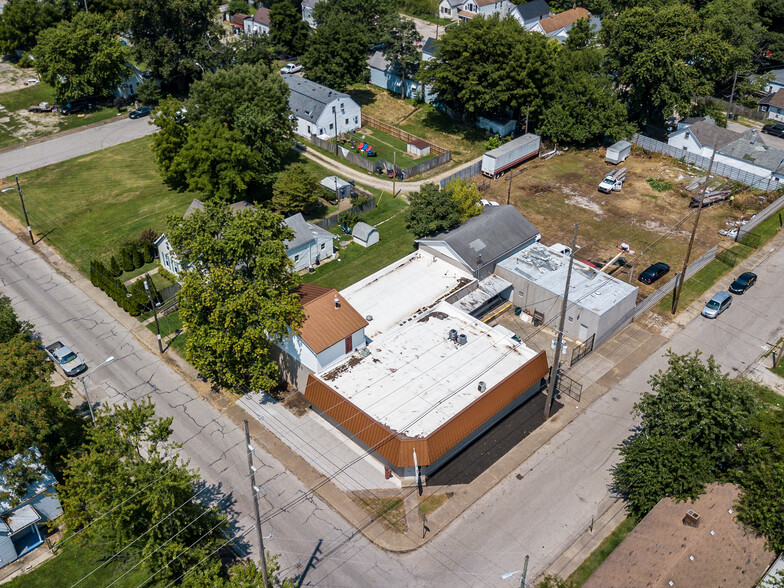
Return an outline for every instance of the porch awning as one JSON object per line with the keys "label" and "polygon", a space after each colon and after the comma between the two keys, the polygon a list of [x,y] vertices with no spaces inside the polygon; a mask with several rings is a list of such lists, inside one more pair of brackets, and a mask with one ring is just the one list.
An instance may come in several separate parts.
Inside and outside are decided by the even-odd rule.
{"label": "porch awning", "polygon": [[16,534],[29,526],[41,520],[41,515],[30,505],[26,505],[2,517],[9,528],[12,535]]}

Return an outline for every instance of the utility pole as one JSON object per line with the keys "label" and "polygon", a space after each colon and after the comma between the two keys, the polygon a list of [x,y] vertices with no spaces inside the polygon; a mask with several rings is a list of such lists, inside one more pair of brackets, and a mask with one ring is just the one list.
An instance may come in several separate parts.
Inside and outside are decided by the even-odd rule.
{"label": "utility pole", "polygon": [[565,323],[569,291],[577,238],[579,223],[576,223],[574,236],[572,244],[566,280],[561,309],[560,321],[550,379],[544,410],[544,415],[546,419],[550,419],[551,406],[554,395],[561,354],[561,348]]}
{"label": "utility pole", "polygon": [[[30,240],[32,245],[35,245],[35,241],[33,235],[29,220],[28,215],[23,198],[23,193],[19,183],[18,176],[15,176],[16,182],[16,190],[19,196],[22,210],[24,215],[27,228]],[[13,190],[15,188],[6,188],[1,191],[3,193]]]}
{"label": "utility pole", "polygon": [[717,148],[717,145],[713,150],[710,161],[705,183],[703,185],[696,216],[684,261],[682,272],[677,282],[671,311],[673,315],[677,313],[677,307],[683,284],[685,281],[685,273],[687,269],[690,256],[704,200]]}
{"label": "utility pole", "polygon": [[149,298],[150,304],[154,314],[159,351],[162,355],[163,351],[162,342],[159,323],[156,306],[153,300],[149,286],[149,276],[145,275],[144,286]]}
{"label": "utility pole", "polygon": [[735,90],[738,73],[739,72],[735,71],[733,81],[731,93],[729,101],[728,111],[728,115],[730,114]]}
{"label": "utility pole", "polygon": [[529,133],[528,132],[528,125],[530,109],[530,106],[528,106],[526,112],[525,130],[525,134]]}
{"label": "utility pole", "polygon": [[268,588],[270,586],[267,573],[265,551],[261,526],[259,506],[258,503],[258,495],[259,489],[256,485],[255,480],[255,473],[256,469],[253,465],[252,447],[250,440],[248,421],[243,420],[247,449],[248,462],[253,498],[257,537],[258,541],[261,559],[261,565],[263,580],[263,587]]}
{"label": "utility pole", "polygon": [[512,179],[514,174],[510,172],[508,182],[508,189],[506,205],[510,205],[511,192],[512,184]]}
{"label": "utility pole", "polygon": [[396,151],[393,151],[393,188],[392,192],[393,200],[396,196],[396,188],[395,190],[397,172],[396,163]]}
{"label": "utility pole", "polygon": [[527,571],[529,560],[529,555],[525,556],[524,566],[521,577],[520,585],[519,588],[525,588],[526,584]]}

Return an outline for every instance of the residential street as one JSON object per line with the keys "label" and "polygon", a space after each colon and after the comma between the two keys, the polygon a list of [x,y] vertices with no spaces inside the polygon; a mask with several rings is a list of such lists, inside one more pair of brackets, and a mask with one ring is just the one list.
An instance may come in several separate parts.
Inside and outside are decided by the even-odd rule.
{"label": "residential street", "polygon": [[[664,347],[652,355],[535,454],[422,549],[398,556],[378,549],[317,498],[311,496],[265,523],[266,547],[274,553],[280,553],[283,573],[295,576],[307,571],[302,585],[337,586],[481,586],[518,585],[519,577],[501,581],[501,573],[522,569],[523,556],[530,555],[529,578],[533,579],[589,526],[592,520],[608,503],[610,470],[616,458],[615,448],[635,425],[629,414],[632,405],[646,387],[650,374],[665,366]],[[0,293],[10,296],[21,318],[32,321],[46,342],[58,338],[70,345],[91,365],[88,384],[93,401],[112,403],[148,397],[155,402],[160,416],[174,416],[175,439],[183,443],[183,452],[220,497],[231,503],[240,529],[250,528],[250,508],[243,437],[237,426],[199,396],[173,369],[144,347],[124,327],[5,228],[0,228]],[[758,267],[759,281],[745,296],[736,296],[730,309],[713,322],[698,316],[672,338],[669,347],[681,354],[695,348],[716,356],[726,371],[744,371],[762,354],[766,343],[775,341],[784,326],[784,309],[780,304],[784,287],[784,252],[778,250]],[[305,485],[260,449],[255,456],[264,463],[256,477],[263,489],[262,517],[305,491]],[[94,369],[110,354],[118,359],[99,369]],[[310,560],[318,546],[317,559]]]}
{"label": "residential street", "polygon": [[149,118],[145,118],[133,120],[126,117],[114,122],[77,131],[69,134],[55,135],[50,139],[25,146],[0,154],[0,178],[3,178],[53,164],[146,136],[155,132],[158,128],[149,124]]}

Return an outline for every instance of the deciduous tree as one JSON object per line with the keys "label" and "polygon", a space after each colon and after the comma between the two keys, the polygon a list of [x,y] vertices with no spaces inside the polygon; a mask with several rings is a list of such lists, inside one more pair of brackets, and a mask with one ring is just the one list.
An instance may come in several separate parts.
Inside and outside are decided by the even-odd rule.
{"label": "deciduous tree", "polygon": [[383,54],[388,61],[399,69],[403,82],[401,86],[401,97],[406,98],[405,92],[406,86],[405,81],[408,75],[415,71],[419,63],[419,51],[418,44],[422,39],[416,28],[414,22],[395,13],[384,20],[383,25],[384,34],[383,41],[384,45]]}
{"label": "deciduous tree", "polygon": [[187,218],[172,217],[168,220],[167,233],[174,249],[182,260],[192,266],[186,273],[179,297],[180,315],[188,332],[186,351],[188,360],[205,376],[220,385],[238,390],[269,389],[279,379],[279,366],[271,354],[272,345],[288,336],[291,329],[297,332],[302,320],[302,309],[293,290],[299,283],[299,276],[293,272],[283,241],[293,236],[281,216],[263,209],[255,208],[232,215],[224,205],[208,204],[206,210],[195,212]]}
{"label": "deciduous tree", "polygon": [[478,215],[482,213],[483,209],[480,203],[481,197],[479,190],[475,184],[467,180],[457,178],[449,181],[443,189],[446,193],[450,194],[459,214],[459,223],[464,222],[470,218]]}
{"label": "deciduous tree", "polygon": [[272,205],[278,210],[287,213],[299,212],[305,210],[318,202],[322,189],[316,176],[309,171],[303,164],[292,164],[279,173],[273,187]]}
{"label": "deciduous tree", "polygon": [[[311,34],[307,50],[302,57],[302,63],[305,68],[305,74],[309,79],[339,91],[345,90],[349,85],[365,81],[367,53],[369,46],[362,34],[358,32],[362,22],[356,14],[331,12],[326,20],[318,23],[318,28]],[[323,2],[316,5],[316,8],[329,3]]]}
{"label": "deciduous tree", "polygon": [[54,2],[33,0],[9,0],[4,6],[0,18],[0,50],[4,54],[11,54],[17,51],[28,51],[35,46],[37,36],[42,31],[52,26],[63,18],[63,12]]}
{"label": "deciduous tree", "polygon": [[270,36],[273,44],[282,47],[290,54],[301,55],[305,51],[310,29],[307,23],[303,21],[301,14],[289,0],[279,0],[270,7]]}
{"label": "deciduous tree", "polygon": [[409,195],[409,206],[406,212],[406,227],[413,232],[416,237],[423,237],[447,230],[460,223],[460,212],[457,207],[450,191],[440,189],[437,184],[427,183],[422,185],[419,191]]}

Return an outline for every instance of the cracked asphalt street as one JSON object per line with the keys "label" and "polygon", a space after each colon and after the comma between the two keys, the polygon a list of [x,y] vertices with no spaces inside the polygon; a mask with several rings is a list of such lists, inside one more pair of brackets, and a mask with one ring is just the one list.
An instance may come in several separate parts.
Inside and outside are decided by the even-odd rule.
{"label": "cracked asphalt street", "polygon": [[[672,337],[667,345],[636,366],[617,385],[591,405],[580,409],[583,413],[421,549],[407,554],[392,554],[378,548],[306,488],[300,480],[260,448],[255,452],[263,500],[261,506],[267,550],[281,555],[282,573],[301,578],[302,584],[334,587],[401,586],[517,586],[520,576],[501,581],[502,573],[521,569],[524,556],[530,554],[529,579],[535,578],[588,527],[592,519],[608,505],[611,468],[617,459],[616,448],[635,425],[629,410],[644,389],[650,374],[666,365],[665,350],[669,348],[681,353],[697,348],[714,355],[726,371],[740,372],[753,367],[768,342],[774,342],[783,329],[784,253],[779,248],[758,266],[759,283],[714,322],[698,316]],[[5,227],[0,227],[0,292],[10,297],[20,317],[33,323],[46,342],[58,339],[73,347],[90,366],[88,384],[92,400],[110,404],[150,397],[160,416],[173,416],[174,439],[183,444],[181,455],[198,468],[212,495],[230,516],[236,532],[247,531],[252,523],[244,443],[242,430],[203,399],[168,365],[140,344],[131,333]],[[253,534],[248,534],[244,548],[253,553]],[[92,371],[111,354],[116,360]]]}

